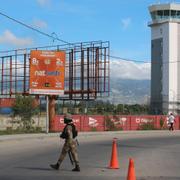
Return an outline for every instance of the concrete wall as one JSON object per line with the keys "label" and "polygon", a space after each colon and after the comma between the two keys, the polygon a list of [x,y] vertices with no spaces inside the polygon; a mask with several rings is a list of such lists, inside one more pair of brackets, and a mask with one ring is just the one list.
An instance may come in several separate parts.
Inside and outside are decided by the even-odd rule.
{"label": "concrete wall", "polygon": [[[0,115],[0,130],[6,130],[8,128],[16,129],[19,125],[20,127],[20,123],[18,122],[21,122],[19,117],[14,118],[8,115]],[[33,125],[33,127],[41,127],[43,131],[44,130],[46,129],[46,117],[44,116],[36,116],[32,118],[34,122]]]}
{"label": "concrete wall", "polygon": [[[73,121],[77,127],[78,131],[105,131],[109,130],[109,128],[107,120],[111,121],[112,126],[112,122],[117,129],[118,130],[137,130],[141,129],[140,127],[144,124],[149,123],[153,124],[155,128],[162,129],[167,129],[167,116],[155,116],[145,115],[139,116],[121,115],[111,116],[113,115],[108,116],[98,115],[72,115]],[[4,116],[0,115],[0,130],[5,130],[9,127],[15,129],[19,126],[17,122],[12,124],[12,119],[14,122],[19,121],[19,118],[13,119],[12,117],[8,116]],[[54,119],[50,122],[50,131],[54,132],[58,132],[62,131],[65,125],[64,122],[64,116],[62,115],[56,115]],[[34,117],[35,122],[34,127],[40,127],[44,130],[45,130],[46,124],[46,119],[45,115],[40,117]],[[176,130],[180,128],[180,116],[176,116],[175,128]],[[160,121],[163,121],[163,127],[160,126]]]}

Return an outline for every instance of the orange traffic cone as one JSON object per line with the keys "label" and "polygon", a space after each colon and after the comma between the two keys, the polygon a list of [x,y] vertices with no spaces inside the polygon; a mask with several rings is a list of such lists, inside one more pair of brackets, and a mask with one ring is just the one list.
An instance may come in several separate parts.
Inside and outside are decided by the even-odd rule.
{"label": "orange traffic cone", "polygon": [[115,138],[113,139],[112,150],[111,159],[110,163],[109,168],[114,169],[118,169],[119,167],[118,159],[117,154],[117,146],[116,142],[117,138]]}
{"label": "orange traffic cone", "polygon": [[133,159],[130,158],[129,160],[129,164],[128,173],[127,180],[136,180],[135,171],[134,163]]}

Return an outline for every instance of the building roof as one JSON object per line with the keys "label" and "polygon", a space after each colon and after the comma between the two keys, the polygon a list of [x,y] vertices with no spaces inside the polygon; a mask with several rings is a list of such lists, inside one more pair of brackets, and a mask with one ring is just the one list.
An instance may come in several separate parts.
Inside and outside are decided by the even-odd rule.
{"label": "building roof", "polygon": [[149,6],[149,11],[151,12],[159,10],[180,10],[180,4],[176,3],[170,3],[168,4],[157,4]]}

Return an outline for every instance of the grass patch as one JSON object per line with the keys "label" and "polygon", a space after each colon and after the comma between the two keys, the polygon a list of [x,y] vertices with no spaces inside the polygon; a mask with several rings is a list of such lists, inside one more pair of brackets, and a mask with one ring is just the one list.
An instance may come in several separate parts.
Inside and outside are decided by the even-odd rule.
{"label": "grass patch", "polygon": [[21,128],[13,129],[10,127],[9,126],[6,130],[2,130],[0,131],[0,135],[9,135],[16,134],[20,134],[33,133],[31,134],[36,133],[43,133],[44,131],[43,132],[41,127],[37,127],[29,129],[25,129]]}

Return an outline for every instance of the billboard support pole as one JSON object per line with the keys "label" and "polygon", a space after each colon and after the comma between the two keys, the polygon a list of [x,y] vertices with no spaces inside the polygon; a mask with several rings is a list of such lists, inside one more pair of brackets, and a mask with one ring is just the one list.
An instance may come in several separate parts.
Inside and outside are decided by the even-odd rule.
{"label": "billboard support pole", "polygon": [[46,95],[46,133],[49,133],[49,97],[50,96]]}

